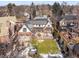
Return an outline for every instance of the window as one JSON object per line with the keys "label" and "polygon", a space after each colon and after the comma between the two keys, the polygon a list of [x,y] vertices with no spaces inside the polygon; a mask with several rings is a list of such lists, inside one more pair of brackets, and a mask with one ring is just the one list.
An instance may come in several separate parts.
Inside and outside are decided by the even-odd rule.
{"label": "window", "polygon": [[26,32],[27,31],[26,28],[23,28],[23,32]]}
{"label": "window", "polygon": [[47,26],[50,27],[50,25]]}
{"label": "window", "polygon": [[35,28],[37,25],[34,25]]}
{"label": "window", "polygon": [[43,25],[40,25],[40,27],[43,27]]}

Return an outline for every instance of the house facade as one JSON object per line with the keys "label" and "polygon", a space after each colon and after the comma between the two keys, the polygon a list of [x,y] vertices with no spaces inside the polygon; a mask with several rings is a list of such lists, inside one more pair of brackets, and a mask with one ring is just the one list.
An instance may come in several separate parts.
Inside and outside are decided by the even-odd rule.
{"label": "house facade", "polygon": [[19,31],[19,33],[18,31],[19,35],[25,34],[26,35],[31,35],[29,36],[34,35],[38,32],[45,33],[51,33],[52,29],[52,24],[49,18],[45,17],[35,17],[34,20],[30,20],[26,21]]}

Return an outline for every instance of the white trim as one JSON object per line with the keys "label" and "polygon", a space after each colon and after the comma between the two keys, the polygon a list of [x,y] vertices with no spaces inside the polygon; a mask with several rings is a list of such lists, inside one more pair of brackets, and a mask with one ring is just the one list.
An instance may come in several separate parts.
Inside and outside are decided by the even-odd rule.
{"label": "white trim", "polygon": [[31,32],[29,28],[25,25],[23,25],[21,29],[20,28],[19,32],[23,32],[23,28],[26,28],[28,30],[25,32]]}

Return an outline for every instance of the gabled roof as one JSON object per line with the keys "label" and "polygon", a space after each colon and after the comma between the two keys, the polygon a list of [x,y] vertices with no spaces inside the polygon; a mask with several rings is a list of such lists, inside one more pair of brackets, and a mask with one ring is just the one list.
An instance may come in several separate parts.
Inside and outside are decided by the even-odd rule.
{"label": "gabled roof", "polygon": [[43,17],[37,17],[33,20],[29,20],[24,23],[25,26],[28,27],[29,30],[32,31],[34,23],[36,25],[46,25],[48,21],[48,19]]}
{"label": "gabled roof", "polygon": [[69,14],[61,17],[63,18],[61,19],[70,20],[77,20],[77,15]]}
{"label": "gabled roof", "polygon": [[28,24],[32,24],[43,25],[47,24],[48,20],[47,18],[41,17],[37,17],[33,20],[31,20],[27,21]]}
{"label": "gabled roof", "polygon": [[[25,26],[26,24],[26,28],[27,26],[30,31],[34,30],[33,29],[33,25],[45,25],[49,22],[48,19],[49,18],[41,17],[38,17],[34,18],[34,20],[29,20],[24,23]],[[39,26],[39,28],[40,28],[40,27]]]}
{"label": "gabled roof", "polygon": [[31,32],[33,27],[31,24],[24,23],[25,27],[26,26]]}

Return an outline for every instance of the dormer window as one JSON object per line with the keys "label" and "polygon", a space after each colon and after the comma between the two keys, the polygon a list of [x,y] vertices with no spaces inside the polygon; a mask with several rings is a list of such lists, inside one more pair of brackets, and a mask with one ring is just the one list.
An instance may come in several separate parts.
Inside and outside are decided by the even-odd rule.
{"label": "dormer window", "polygon": [[72,25],[74,25],[74,23],[69,24]]}
{"label": "dormer window", "polygon": [[50,25],[47,26],[50,27]]}
{"label": "dormer window", "polygon": [[40,25],[39,26],[40,28]]}
{"label": "dormer window", "polygon": [[23,32],[26,32],[28,30],[25,28],[23,28]]}

